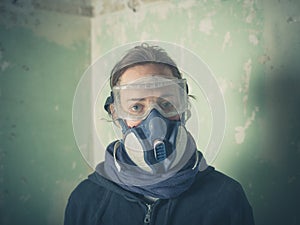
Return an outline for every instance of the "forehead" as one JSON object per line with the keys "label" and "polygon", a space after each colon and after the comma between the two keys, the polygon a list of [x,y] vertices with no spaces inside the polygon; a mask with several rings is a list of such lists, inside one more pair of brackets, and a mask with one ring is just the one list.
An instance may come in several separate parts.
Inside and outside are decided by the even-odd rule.
{"label": "forehead", "polygon": [[127,84],[136,80],[147,76],[160,75],[164,77],[173,77],[172,72],[168,67],[164,65],[152,64],[145,64],[143,65],[138,65],[128,68],[122,75],[119,80],[119,83],[120,85]]}

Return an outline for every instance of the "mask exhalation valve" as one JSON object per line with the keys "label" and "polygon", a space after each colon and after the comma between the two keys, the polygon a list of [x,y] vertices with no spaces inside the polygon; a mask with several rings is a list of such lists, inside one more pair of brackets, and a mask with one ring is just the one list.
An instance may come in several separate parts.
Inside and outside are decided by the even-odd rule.
{"label": "mask exhalation valve", "polygon": [[154,153],[155,157],[158,162],[165,160],[167,157],[167,155],[165,145],[163,141],[159,140],[155,140],[154,143]]}

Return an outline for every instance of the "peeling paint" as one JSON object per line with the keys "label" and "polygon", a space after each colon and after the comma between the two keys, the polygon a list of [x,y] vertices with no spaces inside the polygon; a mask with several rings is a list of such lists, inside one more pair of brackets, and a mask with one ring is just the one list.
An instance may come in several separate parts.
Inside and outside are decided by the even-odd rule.
{"label": "peeling paint", "polygon": [[3,51],[0,50],[0,67],[2,72],[3,72],[10,67],[10,62],[6,61],[3,57]]}
{"label": "peeling paint", "polygon": [[226,31],[226,35],[225,33],[223,44],[222,47],[222,51],[224,51],[225,47],[229,46],[230,48],[232,45],[231,35],[229,31],[227,33]]}
{"label": "peeling paint", "polygon": [[199,26],[199,30],[207,35],[210,35],[212,30],[213,30],[213,26],[212,23],[211,18],[206,18],[202,20],[201,19]]}
{"label": "peeling paint", "polygon": [[244,9],[247,11],[247,15],[245,21],[245,22],[250,24],[250,22],[251,24],[256,16],[256,13],[254,9],[254,0],[244,0],[243,5]]}
{"label": "peeling paint", "polygon": [[263,54],[260,58],[259,56],[259,61],[261,64],[265,64],[272,59],[271,58],[269,55],[264,54],[264,56]]}
{"label": "peeling paint", "polygon": [[256,44],[257,46],[259,42],[257,36],[253,34],[250,34],[249,37],[250,44],[251,43],[256,46]]}
{"label": "peeling paint", "polygon": [[174,5],[168,4],[164,4],[160,6],[159,9],[155,8],[155,7],[149,10],[152,14],[153,14],[158,18],[162,20],[168,19],[167,18],[170,12],[174,9]]}
{"label": "peeling paint", "polygon": [[244,69],[245,74],[243,78],[243,86],[240,90],[244,95],[242,101],[244,106],[244,110],[243,111],[245,116],[247,112],[247,110],[248,95],[250,83],[250,77],[252,69],[252,61],[251,59],[247,59],[249,60],[245,63],[244,64],[243,71]]}
{"label": "peeling paint", "polygon": [[10,63],[6,61],[2,62],[1,63],[1,70],[2,72],[6,70],[10,65]]}
{"label": "peeling paint", "polygon": [[292,17],[288,17],[287,22],[288,23],[293,23],[300,22],[300,16],[293,17],[291,16]]}
{"label": "peeling paint", "polygon": [[26,65],[22,65],[22,69],[25,71],[29,71],[31,69]]}
{"label": "peeling paint", "polygon": [[141,2],[138,0],[128,0],[126,6],[127,4],[127,7],[133,11],[134,12],[140,11],[139,10],[141,6]]}
{"label": "peeling paint", "polygon": [[237,144],[242,144],[244,142],[246,135],[246,131],[255,120],[256,113],[259,111],[259,107],[257,105],[254,110],[252,112],[251,116],[247,118],[247,119],[244,125],[243,126],[239,126],[235,127],[235,140]]}
{"label": "peeling paint", "polygon": [[186,0],[184,1],[179,1],[178,8],[187,9],[192,8],[190,7],[194,7],[197,2],[194,0]]}
{"label": "peeling paint", "polygon": [[226,94],[224,93],[226,92],[228,88],[233,88],[234,86],[233,82],[230,80],[229,81],[224,78],[220,78],[219,80],[218,78],[218,84],[221,90],[222,94]]}
{"label": "peeling paint", "polygon": [[253,60],[249,59],[248,60],[244,65],[243,69],[245,73],[244,85],[244,89],[243,92],[246,93],[248,92],[249,88],[250,81],[250,77],[252,69],[252,61]]}
{"label": "peeling paint", "polygon": [[72,170],[74,170],[76,168],[77,164],[74,160],[72,163]]}
{"label": "peeling paint", "polygon": [[27,202],[31,197],[31,195],[29,194],[23,194],[25,195],[21,195],[19,199],[19,200],[23,202]]}

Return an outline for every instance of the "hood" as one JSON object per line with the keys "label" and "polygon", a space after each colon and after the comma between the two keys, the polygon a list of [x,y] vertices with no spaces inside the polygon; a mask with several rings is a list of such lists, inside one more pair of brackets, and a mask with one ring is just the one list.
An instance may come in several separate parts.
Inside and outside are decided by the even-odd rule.
{"label": "hood", "polygon": [[[108,176],[103,173],[105,173],[104,166],[104,162],[103,162],[99,164],[98,165],[95,172],[88,176],[88,179],[94,183],[106,189],[115,193],[123,196],[129,200],[135,201],[139,201],[144,197],[138,194],[135,194],[124,189],[117,184],[106,178],[104,178]],[[101,171],[102,175],[98,172],[96,171]]]}
{"label": "hood", "polygon": [[[144,196],[140,194],[134,193],[126,190],[117,184],[106,178],[104,167],[104,162],[101,162],[97,167],[95,172],[88,176],[88,179],[94,183],[102,187],[119,195],[123,196],[127,199],[133,201],[144,201]],[[200,169],[197,174],[193,185],[191,186],[197,186],[205,176],[209,174],[215,170],[214,167],[210,166],[206,166],[205,169],[204,169],[200,167]],[[102,175],[98,172],[96,171],[101,171]]]}

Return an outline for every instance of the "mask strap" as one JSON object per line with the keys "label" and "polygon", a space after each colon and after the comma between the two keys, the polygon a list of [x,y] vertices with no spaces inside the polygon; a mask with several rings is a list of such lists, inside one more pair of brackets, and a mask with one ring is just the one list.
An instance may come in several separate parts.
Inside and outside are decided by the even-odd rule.
{"label": "mask strap", "polygon": [[185,113],[184,111],[182,118],[183,116],[184,120],[184,124],[186,124],[186,122],[190,119],[191,115],[191,112],[188,108]]}
{"label": "mask strap", "polygon": [[120,141],[117,141],[114,145],[113,153],[114,161],[116,167],[119,173],[121,170],[121,168],[117,161],[116,156],[116,152],[120,145]]}
{"label": "mask strap", "polygon": [[123,135],[124,133],[125,135],[125,133],[128,129],[129,128],[124,120],[119,118],[120,119],[117,119],[118,122],[121,127]]}
{"label": "mask strap", "polygon": [[199,155],[197,151],[195,152],[196,156],[196,160],[194,166],[193,165],[192,170],[196,169],[198,165],[199,157]]}

